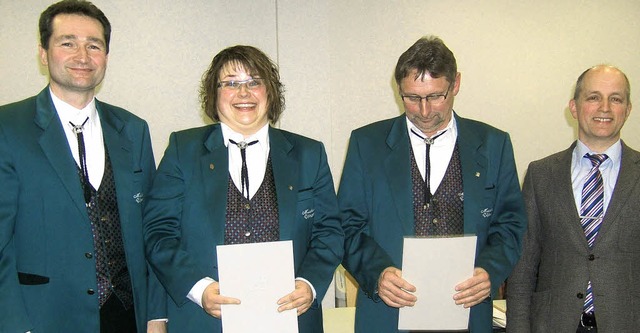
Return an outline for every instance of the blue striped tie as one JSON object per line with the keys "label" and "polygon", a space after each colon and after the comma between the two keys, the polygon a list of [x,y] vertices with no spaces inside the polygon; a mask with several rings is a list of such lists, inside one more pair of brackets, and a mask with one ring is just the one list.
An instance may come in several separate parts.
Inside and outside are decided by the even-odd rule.
{"label": "blue striped tie", "polygon": [[[604,209],[604,189],[602,175],[598,167],[609,157],[604,154],[585,154],[583,158],[588,158],[592,164],[592,168],[588,174],[582,191],[581,214],[581,224],[583,229],[590,249],[593,248],[594,243],[602,221]],[[583,309],[585,313],[594,312],[593,295],[591,281],[589,281],[587,288],[586,296]]]}

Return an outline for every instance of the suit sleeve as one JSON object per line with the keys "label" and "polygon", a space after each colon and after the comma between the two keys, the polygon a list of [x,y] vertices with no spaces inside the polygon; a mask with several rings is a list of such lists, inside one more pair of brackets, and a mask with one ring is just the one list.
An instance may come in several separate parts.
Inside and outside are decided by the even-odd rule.
{"label": "suit sleeve", "polygon": [[370,214],[365,180],[364,166],[367,161],[361,154],[357,135],[352,133],[338,191],[338,199],[345,237],[345,252],[343,260],[343,265],[354,277],[358,282],[362,290],[370,297],[374,299],[379,299],[376,293],[378,279],[382,271],[386,268],[393,265],[393,261],[369,234],[369,226]]}
{"label": "suit sleeve", "polygon": [[524,237],[522,255],[520,260],[508,280],[507,289],[507,294],[509,310],[507,312],[508,332],[529,333],[531,328],[530,319],[531,308],[530,310],[531,300],[536,284],[541,251],[540,244],[540,224],[539,212],[535,196],[535,188],[533,179],[535,170],[534,164],[531,164],[526,174],[523,189],[523,193],[528,213],[529,223]]}
{"label": "suit sleeve", "polygon": [[189,302],[187,296],[190,290],[201,278],[208,276],[206,272],[199,270],[188,253],[181,248],[181,220],[186,188],[183,170],[179,161],[176,135],[174,132],[170,137],[168,146],[156,173],[145,206],[143,232],[147,258],[153,270],[171,298],[179,305]]}
{"label": "suit sleeve", "polygon": [[309,281],[316,290],[316,303],[320,303],[326,292],[334,273],[342,258],[344,237],[339,217],[338,205],[332,177],[328,164],[325,150],[323,144],[318,144],[319,149],[314,150],[319,157],[317,167],[313,166],[317,171],[313,185],[314,208],[315,212],[308,249],[298,274]]}
{"label": "suit sleeve", "polygon": [[[148,279],[147,302],[147,320],[160,319],[167,318],[167,294],[156,275],[151,268],[148,263]],[[144,123],[142,134],[141,164],[147,176],[144,182],[144,187],[143,189],[145,194],[149,192],[154,173],[156,168],[153,153],[148,125]]]}
{"label": "suit sleeve", "polygon": [[492,297],[496,297],[499,288],[509,275],[520,257],[522,236],[526,229],[527,221],[524,203],[516,169],[513,150],[509,136],[506,134],[492,137],[496,142],[487,141],[489,147],[499,147],[495,151],[498,156],[492,156],[491,161],[498,161],[498,165],[489,167],[489,172],[498,172],[493,176],[488,178],[494,181],[486,186],[496,188],[493,211],[487,234],[486,244],[478,254],[476,262],[476,266],[484,268],[489,274],[491,282]]}
{"label": "suit sleeve", "polygon": [[31,329],[31,326],[23,299],[18,279],[14,243],[14,234],[16,218],[18,211],[18,196],[20,195],[19,176],[13,161],[12,146],[9,142],[1,126],[0,127],[0,183],[2,187],[0,194],[0,311],[2,315],[0,321],[0,332],[25,332]]}

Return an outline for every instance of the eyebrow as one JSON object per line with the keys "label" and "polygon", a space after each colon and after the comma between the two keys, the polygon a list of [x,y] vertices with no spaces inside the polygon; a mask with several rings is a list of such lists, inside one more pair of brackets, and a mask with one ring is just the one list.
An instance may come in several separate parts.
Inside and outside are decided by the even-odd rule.
{"label": "eyebrow", "polygon": [[[56,38],[54,39],[56,40],[79,40],[78,36],[76,35],[62,35]],[[97,37],[90,36],[85,39],[89,41],[89,42],[96,43],[103,45],[105,45],[105,43],[102,39]]]}

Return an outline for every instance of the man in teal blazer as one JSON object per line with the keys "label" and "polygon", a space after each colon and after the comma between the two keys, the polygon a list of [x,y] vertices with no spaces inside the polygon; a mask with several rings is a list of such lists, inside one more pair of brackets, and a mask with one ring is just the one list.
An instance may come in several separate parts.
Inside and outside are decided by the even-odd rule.
{"label": "man in teal blazer", "polygon": [[[527,224],[509,134],[482,123],[460,117],[452,111],[454,96],[458,93],[460,82],[453,55],[439,38],[429,37],[420,39],[400,57],[395,75],[406,111],[404,115],[368,125],[352,132],[338,194],[345,233],[345,252],[343,264],[359,283],[356,312],[356,332],[398,332],[398,308],[412,305],[420,301],[412,293],[415,289],[411,282],[403,279],[400,271],[403,253],[403,237],[470,234],[477,236],[477,244],[474,275],[451,290],[454,303],[471,308],[469,330],[475,332],[492,332],[492,306],[491,301],[519,258],[521,236]],[[419,232],[418,225],[429,225],[429,232]],[[440,233],[431,232],[444,224],[448,229]],[[429,163],[429,168],[420,169],[421,163]],[[421,177],[425,169],[431,172]],[[424,147],[429,149],[430,161]],[[440,205],[440,211],[431,210]]]}
{"label": "man in teal blazer", "polygon": [[[0,108],[0,259],[0,332],[147,332],[147,320],[166,317],[166,295],[158,280],[149,275],[143,249],[142,232],[142,204],[155,169],[147,123],[126,110],[95,100],[95,86],[103,80],[106,63],[110,26],[101,11],[89,3],[65,1],[51,6],[42,14],[40,55],[43,64],[49,66],[50,84],[36,96]],[[70,143],[77,144],[76,139],[67,137],[69,123],[60,121],[75,114],[88,119],[84,129],[87,150],[102,148],[92,144],[102,140],[109,167],[105,164],[104,176],[88,202],[79,173],[83,168],[74,158]],[[124,265],[128,270],[128,283],[122,272],[109,270],[107,290],[101,296],[97,281],[104,276],[97,274],[97,266],[106,262],[98,259],[98,252],[109,258],[113,256],[96,250],[98,236],[106,242],[120,237],[123,245],[108,247],[124,254]],[[102,206],[104,199],[95,199],[99,193],[111,201],[115,196],[102,190],[111,185],[116,191],[117,210],[93,210],[105,213],[95,221],[90,218],[88,205]],[[90,177],[94,175],[94,158],[100,159],[97,154],[86,153]],[[107,301],[103,304],[98,300],[104,296]],[[164,323],[152,323],[154,327]]]}
{"label": "man in teal blazer", "polygon": [[[155,177],[145,209],[145,236],[147,257],[172,300],[168,306],[169,330],[173,332],[221,332],[221,304],[239,303],[232,295],[220,295],[216,245],[292,240],[296,285],[292,293],[273,303],[273,311],[297,311],[299,332],[322,332],[322,311],[320,303],[342,258],[343,238],[334,186],[322,143],[282,130],[271,127],[268,123],[275,123],[283,110],[284,101],[277,68],[263,52],[253,47],[240,45],[224,49],[215,56],[202,82],[202,98],[205,111],[217,124],[173,133]],[[248,180],[240,178],[240,154],[235,142],[250,142],[245,149]],[[256,214],[243,218],[242,212],[254,210]],[[245,192],[245,180],[250,185]]]}

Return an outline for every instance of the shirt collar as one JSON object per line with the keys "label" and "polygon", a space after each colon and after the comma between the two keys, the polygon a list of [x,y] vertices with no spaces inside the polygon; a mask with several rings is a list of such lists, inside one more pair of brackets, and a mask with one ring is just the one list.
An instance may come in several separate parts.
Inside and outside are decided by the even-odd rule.
{"label": "shirt collar", "polygon": [[[602,163],[605,164],[609,161],[613,164],[617,164],[621,161],[622,149],[621,140],[619,139],[605,151],[602,153],[608,155],[608,160]],[[597,154],[596,152],[592,151],[583,143],[578,139],[576,146],[574,150],[574,157],[578,162],[583,160],[590,164],[588,160],[583,158],[585,154]]]}
{"label": "shirt collar", "polygon": [[78,109],[67,103],[61,99],[56,96],[51,90],[49,90],[54,106],[59,117],[64,126],[70,122],[77,125],[82,124],[88,116],[89,120],[88,123],[93,123],[97,117],[97,111],[95,101],[95,97],[82,109]]}
{"label": "shirt collar", "polygon": [[233,130],[227,125],[223,123],[220,123],[222,131],[224,143],[225,146],[229,147],[229,139],[239,142],[244,141],[249,142],[254,140],[258,140],[258,144],[262,146],[264,149],[268,149],[269,145],[269,138],[268,134],[269,124],[265,124],[260,130],[252,135],[246,138],[241,134]]}
{"label": "shirt collar", "polygon": [[[443,142],[451,142],[455,143],[457,136],[457,123],[455,117],[456,116],[452,116],[450,121],[445,128],[436,132],[435,136],[436,136],[446,131],[446,133],[439,137],[437,141],[438,143]],[[407,125],[407,129],[409,137],[413,140],[415,139],[419,142],[425,142],[410,132],[413,131],[417,133],[424,137],[424,133],[423,133],[410,121],[408,117],[405,118]]]}

